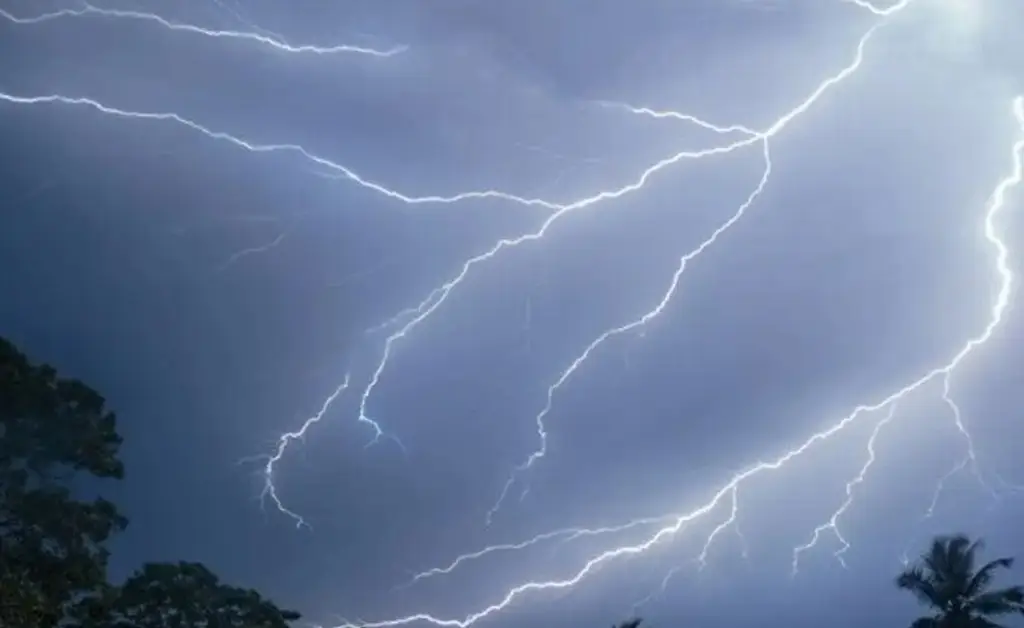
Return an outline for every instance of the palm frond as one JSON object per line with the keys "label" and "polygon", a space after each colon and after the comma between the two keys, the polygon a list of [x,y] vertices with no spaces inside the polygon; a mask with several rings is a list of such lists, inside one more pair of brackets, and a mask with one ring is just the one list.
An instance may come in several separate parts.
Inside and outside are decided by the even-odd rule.
{"label": "palm frond", "polygon": [[944,579],[945,575],[950,571],[948,559],[948,549],[946,539],[942,538],[937,538],[933,541],[929,550],[921,558],[921,564],[938,579]]}
{"label": "palm frond", "polygon": [[973,597],[982,593],[991,583],[994,576],[994,572],[998,569],[1011,569],[1014,562],[1013,558],[1005,557],[991,561],[980,568],[966,586],[964,593],[966,597]]}
{"label": "palm frond", "polygon": [[[978,539],[972,542],[968,541],[968,544],[964,547],[959,555],[960,561],[960,568],[957,573],[968,576],[974,573],[977,562],[977,557],[985,545],[983,539]],[[964,579],[964,586],[966,587],[969,577]],[[967,541],[967,536],[962,538]]]}
{"label": "palm frond", "polygon": [[969,628],[1007,628],[1003,625],[981,616],[973,617],[969,620]]}
{"label": "palm frond", "polygon": [[915,595],[921,603],[939,609],[945,608],[946,600],[940,586],[932,579],[930,571],[918,566],[906,570],[899,575],[894,582],[899,589],[908,591]]}
{"label": "palm frond", "polygon": [[975,558],[975,553],[980,545],[981,540],[973,542],[965,535],[956,535],[946,539],[946,556],[947,570],[945,576],[951,590],[963,595],[974,570]]}
{"label": "palm frond", "polygon": [[978,614],[995,616],[1016,613],[1024,611],[1024,587],[1016,586],[980,594],[971,599],[968,605],[969,609]]}

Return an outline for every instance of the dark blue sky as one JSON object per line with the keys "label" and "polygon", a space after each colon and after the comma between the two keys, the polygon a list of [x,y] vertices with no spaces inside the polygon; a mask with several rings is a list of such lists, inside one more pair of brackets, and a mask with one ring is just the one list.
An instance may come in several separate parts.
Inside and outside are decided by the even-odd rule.
{"label": "dark blue sky", "polygon": [[[765,130],[855,58],[858,40],[883,18],[840,1],[555,2],[199,0],[103,4],[214,30],[268,29],[291,44],[409,47],[393,57],[287,52],[251,39],[191,32],[129,15],[67,15],[30,24],[21,20],[82,4],[5,0],[0,28],[0,289],[0,334],[102,391],[120,416],[128,478],[111,491],[133,521],[115,548],[118,578],[145,560],[200,559],[234,582],[256,587],[315,622],[378,621],[422,612],[457,620],[481,611],[527,581],[568,579],[602,551],[645,541],[664,522],[613,534],[489,554],[446,576],[398,589],[415,572],[447,564],[460,554],[566,527],[601,526],[700,508],[739,471],[777,458],[864,403],[875,403],[947,362],[987,325],[1000,280],[982,224],[988,197],[1011,169],[1013,143],[1024,134],[1009,105],[1024,88],[1021,9],[1011,0],[958,9],[954,0],[916,0],[877,30],[859,67],[770,140],[773,175],[747,214],[690,264],[662,315],[599,346],[553,399],[547,455],[522,477],[489,528],[483,524],[510,471],[538,446],[534,420],[558,375],[602,332],[635,320],[659,302],[680,260],[726,221],[756,187],[764,169],[759,144],[665,167],[633,192],[568,213],[540,240],[513,247],[474,269],[433,314],[396,343],[367,409],[400,442],[364,447],[374,433],[358,420],[359,395],[370,382],[392,328],[365,333],[457,275],[465,260],[540,226],[552,210],[499,199],[409,204],[342,179],[293,151],[252,152],[169,120],[136,119],[66,102],[25,102],[35,97],[84,98],[127,113],[171,113],[253,144],[296,144],[411,198],[489,189],[564,204],[631,184],[661,158],[734,142],[681,120],[652,118],[600,103],[612,100]],[[844,570],[831,554],[843,545],[827,529],[791,578],[792,552],[829,520],[868,456],[868,439],[887,410],[865,415],[782,468],[740,484],[736,524],[714,539],[702,570],[696,561],[708,536],[730,516],[731,495],[681,533],[640,555],[608,561],[570,590],[526,593],[478,625],[609,625],[674,576],[639,612],[656,625],[734,626],[753,623],[804,626],[900,625],[917,615],[913,602],[890,585],[904,551],[917,552],[931,533],[961,530],[988,538],[992,553],[1024,555],[1023,503],[1009,484],[1024,484],[1021,372],[1023,327],[1016,286],[995,334],[952,372],[952,394],[973,437],[982,485],[969,466],[949,479],[929,519],[935,484],[969,452],[936,377],[902,400],[874,443],[875,459],[837,525],[850,544]],[[305,529],[260,500],[262,462],[241,459],[275,451],[277,438],[315,412],[349,372],[352,386],[280,461],[274,478],[282,500],[312,526]],[[1024,247],[1021,192],[1011,192],[995,225],[1012,252]]]}

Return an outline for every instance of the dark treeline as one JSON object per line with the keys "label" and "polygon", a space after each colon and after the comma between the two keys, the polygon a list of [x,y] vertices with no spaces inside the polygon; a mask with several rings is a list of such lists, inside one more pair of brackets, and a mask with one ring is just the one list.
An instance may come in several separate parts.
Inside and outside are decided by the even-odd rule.
{"label": "dark treeline", "polygon": [[58,625],[87,628],[287,628],[300,614],[281,609],[252,590],[227,585],[202,564],[185,562],[144,564],[122,584],[112,584],[107,579],[108,541],[129,523],[115,504],[105,499],[79,500],[69,488],[73,479],[120,480],[124,475],[115,415],[106,409],[104,397],[80,381],[61,378],[51,366],[33,363],[11,343],[0,338],[0,577],[0,628],[50,628]]}
{"label": "dark treeline", "polygon": [[[73,479],[118,480],[124,476],[115,416],[105,406],[105,398],[80,381],[62,378],[49,365],[33,363],[10,342],[0,338],[0,613],[0,628],[206,628],[286,628],[301,616],[296,612],[282,609],[253,590],[227,585],[201,563],[145,563],[122,584],[107,581],[108,541],[129,523],[116,504],[102,498],[86,501],[75,497],[69,487]],[[980,562],[981,543],[959,535],[935,539],[925,553],[894,580],[897,587],[914,595],[929,611],[912,623],[912,628],[1000,628],[1000,620],[1009,615],[1024,615],[1024,587],[993,588],[996,573],[1013,567],[1012,557]],[[641,619],[630,619],[614,628],[640,628]]]}

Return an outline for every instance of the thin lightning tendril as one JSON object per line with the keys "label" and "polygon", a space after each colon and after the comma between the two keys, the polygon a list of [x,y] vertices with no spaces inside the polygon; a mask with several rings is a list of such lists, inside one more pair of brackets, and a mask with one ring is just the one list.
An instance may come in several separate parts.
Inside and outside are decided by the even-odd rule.
{"label": "thin lightning tendril", "polygon": [[560,539],[562,543],[567,543],[580,538],[624,532],[636,528],[662,522],[669,519],[675,518],[675,514],[657,517],[638,519],[620,525],[596,528],[584,528],[580,527],[568,528],[547,532],[519,542],[491,545],[480,550],[460,555],[446,566],[433,568],[414,575],[410,581],[404,586],[408,587],[420,581],[437,576],[450,574],[464,564],[484,557],[492,553],[521,550],[554,539]]}
{"label": "thin lightning tendril", "polygon": [[793,551],[792,573],[794,577],[798,572],[800,555],[816,546],[820,538],[825,532],[830,531],[843,546],[833,554],[836,559],[844,568],[848,567],[842,556],[852,547],[839,528],[838,523],[839,519],[852,506],[854,499],[854,488],[863,483],[868,472],[876,460],[875,445],[882,428],[892,421],[895,415],[897,405],[894,401],[889,407],[888,412],[884,418],[877,422],[867,442],[867,458],[856,476],[847,483],[845,488],[846,498],[825,524],[820,525],[813,531],[811,540],[806,544],[796,547]]}
{"label": "thin lightning tendril", "polygon": [[413,196],[402,193],[365,178],[349,168],[314,153],[300,145],[287,143],[273,144],[256,143],[226,132],[216,131],[179,114],[171,112],[145,112],[128,110],[105,105],[94,99],[82,97],[72,97],[56,94],[40,96],[20,96],[0,91],[0,100],[13,104],[31,105],[46,104],[59,104],[85,107],[111,116],[141,120],[175,122],[212,139],[222,141],[253,153],[292,153],[327,169],[357,185],[409,205],[428,204],[448,204],[475,199],[500,199],[530,206],[538,206],[556,210],[563,206],[541,199],[531,199],[493,190],[465,192],[448,196],[435,195]]}
{"label": "thin lightning tendril", "polygon": [[941,397],[943,401],[951,410],[956,428],[965,440],[967,455],[966,460],[977,480],[982,486],[994,499],[998,500],[998,494],[985,479],[980,469],[972,435],[966,428],[963,422],[960,408],[951,395],[951,381],[952,371],[943,374],[942,383],[942,392]]}
{"label": "thin lightning tendril", "polygon": [[619,103],[601,100],[598,104],[605,107],[621,109],[632,113],[665,120],[669,118],[686,122],[721,135],[737,132],[752,137],[759,137],[759,133],[751,128],[741,125],[731,125],[723,126],[715,124],[689,114],[673,111],[665,111],[657,110],[647,107],[639,107],[624,103]]}
{"label": "thin lightning tendril", "polygon": [[245,257],[266,252],[279,246],[285,239],[290,231],[285,230],[281,232],[276,238],[266,244],[258,246],[250,247],[240,250],[233,254],[217,269],[222,272]]}
{"label": "thin lightning tendril", "polygon": [[922,519],[929,519],[933,517],[939,501],[947,483],[957,474],[965,469],[969,464],[972,459],[968,456],[957,463],[938,480],[935,487],[931,501]]}
{"label": "thin lightning tendril", "polygon": [[222,11],[234,18],[236,22],[248,27],[253,31],[267,36],[273,39],[283,41],[285,38],[278,34],[265,28],[260,27],[251,20],[245,17],[238,8],[229,7],[223,0],[213,0],[213,3],[217,5]]}
{"label": "thin lightning tendril", "polygon": [[[472,191],[446,196],[436,195],[412,196],[390,189],[297,144],[260,144],[204,125],[174,112],[140,112],[109,106],[90,98],[60,95],[22,96],[0,92],[0,101],[18,105],[54,104],[85,107],[114,117],[178,123],[211,139],[228,143],[252,153],[291,153],[299,156],[337,177],[405,204],[449,204],[471,200],[493,199],[550,210],[538,229],[519,236],[503,238],[483,252],[465,261],[456,275],[430,292],[424,300],[374,329],[398,328],[386,338],[377,366],[359,398],[358,420],[373,428],[372,444],[388,434],[368,415],[367,406],[393,354],[395,345],[436,312],[473,269],[508,249],[541,240],[556,222],[578,210],[624,197],[645,187],[656,174],[676,164],[730,154],[751,146],[760,145],[765,165],[759,182],[732,215],[694,249],[682,256],[658,304],[640,317],[606,331],[593,340],[548,389],[546,403],[535,419],[540,442],[538,448],[513,470],[488,517],[489,522],[520,475],[546,455],[548,434],[545,423],[557,392],[605,341],[641,328],[664,311],[675,294],[687,266],[741,219],[769,183],[772,167],[770,142],[834,87],[860,70],[867,45],[875,33],[914,0],[901,0],[883,9],[865,0],[843,0],[880,18],[859,40],[852,62],[819,84],[807,98],[761,132],[741,125],[717,125],[688,114],[610,102],[599,104],[658,119],[671,119],[695,125],[720,136],[739,134],[741,138],[707,148],[678,152],[647,167],[629,184],[564,204],[495,190]],[[842,545],[833,555],[842,566],[851,545],[840,530],[839,521],[853,504],[855,489],[864,482],[876,459],[875,445],[883,428],[894,420],[898,403],[939,379],[943,398],[966,445],[967,455],[938,481],[926,517],[931,516],[948,479],[969,468],[989,493],[998,496],[981,471],[972,437],[950,392],[953,373],[973,351],[988,342],[1004,319],[1014,281],[1007,248],[995,223],[1007,203],[1007,194],[1024,180],[1024,94],[1013,99],[1013,112],[1020,134],[1012,148],[1012,169],[995,187],[987,203],[983,221],[984,237],[994,252],[998,288],[982,331],[970,337],[948,361],[877,401],[863,404],[772,461],[760,462],[733,476],[700,506],[684,514],[635,519],[619,525],[595,528],[568,528],[540,534],[520,542],[495,545],[459,556],[445,566],[416,573],[408,584],[451,573],[466,564],[496,553],[517,551],[549,541],[569,542],[582,538],[642,529],[648,532],[641,542],[619,545],[592,555],[580,568],[561,579],[526,581],[505,591],[497,600],[461,617],[439,617],[423,612],[388,620],[355,623],[346,621],[337,628],[389,628],[424,622],[440,628],[466,628],[501,611],[520,598],[537,592],[570,590],[602,566],[619,559],[642,554],[704,520],[716,521],[694,560],[703,569],[714,543],[730,528],[747,545],[738,527],[741,488],[752,478],[783,468],[817,445],[828,440],[864,416],[885,410],[887,414],[875,424],[866,445],[867,457],[856,476],[846,483],[844,500],[825,522],[814,529],[810,541],[793,549],[792,572],[797,574],[801,554],[814,548],[827,531]],[[103,17],[153,23],[170,30],[214,38],[246,41],[286,53],[333,54],[346,52],[386,58],[407,49],[380,50],[346,45],[331,46],[293,45],[265,30],[254,32],[210,29],[170,20],[152,13],[98,8],[86,3],[82,9],[68,9],[21,18],[0,9],[0,17],[16,25],[32,25],[66,18]],[[273,482],[276,468],[292,442],[303,439],[350,387],[350,375],[324,400],[318,412],[305,420],[297,430],[280,435],[273,453],[264,457],[262,502],[269,500],[298,527],[309,526],[302,517],[284,505]],[[662,592],[680,567],[674,567],[661,582]],[[238,253],[228,263],[255,250]]]}
{"label": "thin lightning tendril", "polygon": [[646,605],[658,597],[666,592],[668,585],[673,578],[682,570],[682,566],[675,566],[668,571],[662,579],[658,587],[648,595],[632,604],[634,614],[642,607]]}
{"label": "thin lightning tendril", "polygon": [[304,527],[311,528],[305,519],[285,506],[279,496],[274,481],[275,465],[281,461],[289,445],[292,441],[304,439],[309,429],[322,420],[332,405],[345,391],[349,387],[350,377],[347,373],[342,383],[326,398],[319,411],[304,421],[298,430],[282,434],[278,439],[276,448],[273,454],[265,457],[266,461],[262,473],[264,482],[260,497],[262,503],[270,499],[279,511],[292,519],[298,528]]}
{"label": "thin lightning tendril", "polygon": [[187,32],[212,38],[240,40],[267,46],[279,52],[292,53],[326,55],[345,53],[352,53],[380,57],[389,57],[408,50],[405,45],[386,50],[350,45],[317,46],[313,45],[292,45],[269,35],[266,31],[258,32],[210,29],[191,24],[172,21],[153,13],[125,10],[99,8],[85,2],[80,9],[65,9],[29,17],[18,17],[0,8],[0,17],[18,25],[32,25],[66,18],[99,17],[134,20],[152,23],[173,31]]}

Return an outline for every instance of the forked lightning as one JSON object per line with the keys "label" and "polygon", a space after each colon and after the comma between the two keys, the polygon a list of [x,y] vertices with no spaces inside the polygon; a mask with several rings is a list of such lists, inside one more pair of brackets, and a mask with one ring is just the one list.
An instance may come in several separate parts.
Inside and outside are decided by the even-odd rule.
{"label": "forked lightning", "polygon": [[[866,0],[843,0],[853,8],[868,11],[873,22],[860,37],[847,62],[765,129],[757,130],[744,125],[713,123],[691,114],[608,101],[597,104],[635,115],[696,126],[712,133],[718,142],[705,148],[678,151],[640,169],[630,183],[570,201],[556,201],[497,190],[468,191],[451,194],[414,194],[393,189],[295,143],[268,143],[212,128],[173,111],[132,111],[80,95],[0,93],[0,101],[15,105],[54,105],[75,106],[124,119],[172,123],[252,153],[293,155],[312,164],[319,171],[407,205],[444,205],[488,199],[547,210],[543,221],[532,231],[500,239],[463,262],[452,276],[429,292],[423,300],[369,331],[387,331],[380,356],[359,395],[357,419],[372,430],[371,444],[388,435],[370,412],[371,401],[382,383],[398,344],[437,313],[468,277],[507,250],[543,240],[554,223],[639,191],[653,179],[689,162],[733,154],[748,149],[759,151],[764,167],[737,207],[693,249],[681,253],[657,302],[640,307],[634,318],[604,331],[587,344],[548,387],[542,407],[534,416],[538,445],[512,470],[486,517],[488,524],[498,515],[513,487],[548,454],[548,425],[558,394],[605,344],[642,327],[663,313],[684,285],[685,272],[708,249],[727,239],[729,230],[755,208],[762,193],[772,182],[772,141],[826,97],[834,97],[844,82],[862,69],[872,40],[911,6],[929,0],[898,0],[881,7]],[[749,479],[783,468],[812,448],[840,434],[856,421],[874,420],[859,473],[847,481],[844,494],[832,515],[811,531],[806,542],[792,549],[792,574],[798,573],[801,558],[829,534],[841,545],[833,554],[842,566],[852,546],[841,530],[841,520],[854,503],[857,489],[866,482],[876,459],[876,445],[889,425],[899,419],[898,405],[912,394],[935,385],[965,443],[965,454],[937,483],[926,516],[933,512],[947,481],[955,474],[969,469],[988,492],[997,495],[982,472],[972,437],[950,390],[956,369],[976,350],[991,339],[1005,318],[1014,282],[1007,245],[1000,233],[998,220],[1010,201],[1009,194],[1024,178],[1024,95],[1014,98],[1011,113],[1019,128],[1010,153],[1009,172],[997,182],[983,212],[983,233],[993,252],[998,286],[984,326],[952,353],[948,360],[880,398],[861,405],[777,458],[751,466],[715,488],[709,501],[687,513],[637,518],[615,526],[567,528],[545,533],[517,542],[497,544],[458,556],[447,564],[422,571],[403,586],[451,574],[465,564],[496,554],[520,551],[545,542],[570,542],[587,537],[611,537],[624,532],[646,532],[641,542],[613,546],[590,556],[579,568],[560,579],[522,581],[466,615],[443,617],[423,612],[380,621],[341,624],[338,628],[387,628],[419,623],[448,628],[466,628],[498,613],[532,593],[573,588],[600,567],[625,557],[636,556],[702,522],[710,527],[693,562],[703,568],[715,541],[729,530],[739,534],[737,523]],[[77,7],[24,17],[0,8],[0,16],[14,27],[41,28],[56,21],[93,19],[116,20],[162,28],[171,33],[248,44],[274,54],[339,55],[361,56],[368,63],[388,63],[388,58],[408,50],[406,46],[378,49],[344,44],[325,46],[291,44],[269,30],[220,30],[174,20],[150,12],[101,8],[85,2]],[[262,458],[263,498],[301,527],[308,523],[284,504],[274,483],[276,467],[294,441],[303,439],[351,386],[349,374],[298,429],[281,435],[272,453]],[[270,250],[280,244],[287,232],[268,244],[238,252],[226,261],[224,269],[242,257]],[[661,591],[678,570],[676,566],[662,580]]]}

